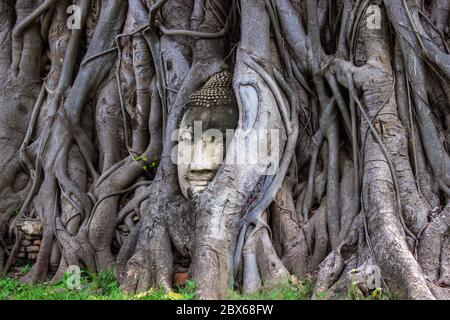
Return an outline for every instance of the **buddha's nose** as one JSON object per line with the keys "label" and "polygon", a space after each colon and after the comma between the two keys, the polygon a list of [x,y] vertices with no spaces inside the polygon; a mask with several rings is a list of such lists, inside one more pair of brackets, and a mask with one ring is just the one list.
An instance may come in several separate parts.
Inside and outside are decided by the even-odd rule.
{"label": "buddha's nose", "polygon": [[190,166],[190,170],[193,171],[213,171],[214,169],[214,165],[213,161],[206,151],[201,141],[195,144],[194,149],[194,151],[193,160]]}
{"label": "buddha's nose", "polygon": [[212,171],[214,170],[214,166],[213,162],[208,160],[203,157],[202,159],[195,159],[193,163],[191,163],[190,168],[191,171]]}

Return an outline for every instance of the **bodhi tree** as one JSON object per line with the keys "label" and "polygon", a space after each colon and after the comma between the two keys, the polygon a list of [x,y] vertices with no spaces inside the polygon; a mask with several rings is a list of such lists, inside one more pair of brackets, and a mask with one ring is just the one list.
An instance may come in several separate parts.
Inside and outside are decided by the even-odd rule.
{"label": "bodhi tree", "polygon": [[[170,291],[175,273],[188,272],[201,299],[226,298],[230,289],[248,293],[281,285],[291,277],[314,279],[314,295],[325,294],[329,299],[344,294],[350,284],[365,294],[375,288],[370,281],[375,276],[375,285],[412,299],[450,299],[450,205],[450,156],[448,152],[450,111],[449,0],[337,0],[145,0],[0,0],[0,272],[5,275],[14,264],[22,234],[17,225],[22,219],[38,219],[43,226],[43,236],[37,260],[23,281],[59,280],[70,265],[97,271],[114,268],[123,291],[140,292],[159,285]],[[262,155],[255,150],[255,133],[267,150]]]}

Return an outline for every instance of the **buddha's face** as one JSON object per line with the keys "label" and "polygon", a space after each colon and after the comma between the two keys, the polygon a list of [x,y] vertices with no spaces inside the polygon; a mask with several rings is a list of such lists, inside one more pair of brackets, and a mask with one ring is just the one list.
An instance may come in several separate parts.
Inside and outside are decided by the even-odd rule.
{"label": "buddha's face", "polygon": [[230,143],[225,138],[227,129],[233,129],[237,126],[238,118],[238,113],[237,108],[226,108],[216,107],[212,108],[200,107],[190,107],[185,113],[182,118],[179,132],[178,155],[178,175],[180,187],[183,194],[186,198],[190,198],[206,189],[209,183],[213,179],[221,164],[226,150],[226,143]]}

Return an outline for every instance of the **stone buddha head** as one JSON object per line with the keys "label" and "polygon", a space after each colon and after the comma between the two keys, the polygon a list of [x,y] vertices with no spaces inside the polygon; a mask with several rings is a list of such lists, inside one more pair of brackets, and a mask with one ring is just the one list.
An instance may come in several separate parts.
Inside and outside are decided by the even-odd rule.
{"label": "stone buddha head", "polygon": [[239,116],[239,112],[232,88],[232,74],[226,70],[212,76],[201,88],[191,95],[186,103],[179,127],[178,146],[178,177],[181,190],[184,196],[188,198],[203,191],[213,179],[223,161],[227,146],[231,136],[228,131],[237,127]]}

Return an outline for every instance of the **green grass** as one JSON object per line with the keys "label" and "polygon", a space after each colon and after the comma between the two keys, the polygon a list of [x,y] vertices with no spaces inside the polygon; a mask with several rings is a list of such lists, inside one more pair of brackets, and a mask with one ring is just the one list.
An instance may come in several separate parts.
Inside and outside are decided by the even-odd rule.
{"label": "green grass", "polygon": [[233,291],[230,293],[228,298],[231,300],[307,300],[311,299],[312,294],[313,290],[314,284],[313,280],[309,278],[302,282],[298,281],[293,277],[283,285],[273,289],[269,290],[261,290],[255,293],[249,294],[239,294]]}
{"label": "green grass", "polygon": [[14,279],[6,278],[0,279],[0,300],[189,300],[194,298],[195,285],[189,281],[185,287],[174,292],[166,292],[162,289],[153,290],[143,293],[131,295],[121,292],[113,272],[101,272],[103,273],[85,275],[82,277],[80,290],[69,289],[67,286],[67,276],[57,283],[45,283],[32,285],[26,284]]}
{"label": "green grass", "polygon": [[348,300],[401,300],[402,298],[403,297],[399,294],[390,292],[389,291],[378,288],[374,290],[369,294],[367,296],[363,296],[356,286],[353,282],[348,290],[346,298]]}
{"label": "green grass", "polygon": [[[294,277],[290,277],[292,278],[283,285],[271,290],[262,290],[256,293],[241,295],[235,292],[230,292],[229,299],[234,300],[309,300],[313,297],[314,281],[311,277],[303,281],[299,281]],[[349,286],[347,292],[343,292],[342,295],[335,296],[335,299],[348,300],[394,300],[401,299],[401,296],[381,289],[375,289],[366,296],[362,295],[361,291],[357,287],[354,283]],[[319,292],[314,299],[319,300],[324,300],[329,296],[328,292]]]}
{"label": "green grass", "polygon": [[[184,287],[168,293],[161,289],[154,289],[143,293],[130,295],[121,292],[113,271],[109,271],[96,274],[91,274],[83,273],[80,290],[69,289],[67,286],[69,274],[66,274],[63,279],[56,283],[46,283],[31,285],[23,283],[15,279],[9,278],[4,278],[0,279],[0,300],[190,300],[195,299],[195,291],[196,287],[194,282],[188,281]],[[239,294],[233,291],[229,293],[228,299],[233,300],[311,300],[314,284],[313,280],[309,278],[303,281],[299,281],[293,277],[283,285],[269,290],[261,290],[252,294]],[[397,296],[379,290],[375,290],[366,297],[362,296],[355,286],[351,286],[343,299],[354,300],[380,300],[397,299]],[[327,296],[326,292],[317,294],[316,299],[323,299]],[[28,266],[21,268],[20,273],[24,274],[30,270]]]}

